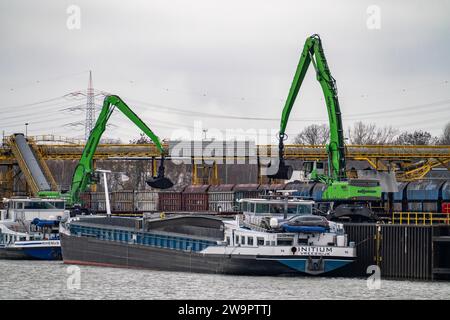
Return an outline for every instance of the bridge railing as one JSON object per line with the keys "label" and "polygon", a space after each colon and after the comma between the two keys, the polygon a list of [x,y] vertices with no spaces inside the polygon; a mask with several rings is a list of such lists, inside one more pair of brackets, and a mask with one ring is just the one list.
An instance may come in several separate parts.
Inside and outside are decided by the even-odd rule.
{"label": "bridge railing", "polygon": [[69,138],[69,137],[54,135],[37,135],[35,136],[31,136],[27,137],[30,139],[30,138],[37,143],[40,142],[55,142],[69,144],[77,145],[81,145],[85,143],[85,140],[83,139]]}

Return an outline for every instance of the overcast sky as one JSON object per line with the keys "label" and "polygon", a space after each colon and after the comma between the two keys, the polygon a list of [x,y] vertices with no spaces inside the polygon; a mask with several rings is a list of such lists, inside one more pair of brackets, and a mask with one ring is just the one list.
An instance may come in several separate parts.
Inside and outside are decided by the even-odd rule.
{"label": "overcast sky", "polygon": [[[0,129],[8,134],[25,130],[24,122],[29,122],[28,133],[32,135],[52,133],[72,137],[83,137],[84,126],[64,126],[69,123],[85,121],[83,110],[72,112],[60,110],[85,104],[85,99],[62,98],[68,93],[87,89],[89,69],[93,71],[94,88],[121,96],[161,138],[173,138],[175,128],[183,126],[191,132],[195,121],[201,120],[203,128],[224,130],[233,128],[277,130],[281,113],[305,39],[315,33],[320,34],[331,71],[337,83],[345,128],[359,119],[381,125],[391,125],[401,130],[424,129],[438,136],[450,116],[450,1],[366,1],[362,0],[346,1],[326,0],[320,1],[205,0],[119,1],[49,1],[1,0],[0,5]],[[326,123],[326,109],[321,91],[311,67],[298,98],[286,131],[292,136],[310,123]],[[117,112],[105,136],[128,140],[139,135],[139,131]],[[81,11],[80,29],[69,29],[67,7],[77,5]],[[366,11],[371,4],[380,8],[380,29],[371,29],[366,22],[375,16]],[[274,118],[270,121],[243,120],[209,116],[206,114]]]}

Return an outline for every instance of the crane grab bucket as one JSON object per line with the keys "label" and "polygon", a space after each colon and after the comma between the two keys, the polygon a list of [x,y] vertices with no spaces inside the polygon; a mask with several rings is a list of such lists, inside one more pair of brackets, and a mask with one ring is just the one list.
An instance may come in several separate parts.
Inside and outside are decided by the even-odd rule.
{"label": "crane grab bucket", "polygon": [[283,164],[285,163],[280,163],[279,166],[278,170],[275,174],[267,176],[271,179],[273,179],[287,180],[291,179],[293,172],[293,167],[288,165]]}
{"label": "crane grab bucket", "polygon": [[166,189],[170,188],[174,185],[172,181],[169,179],[165,177],[160,177],[156,176],[158,177],[152,177],[146,180],[146,183],[151,187],[157,189]]}
{"label": "crane grab bucket", "polygon": [[156,177],[152,177],[146,180],[146,183],[151,187],[157,189],[166,189],[171,188],[174,184],[170,179],[165,177],[164,174],[164,157],[162,157],[161,160],[160,165],[158,169],[158,173]]}

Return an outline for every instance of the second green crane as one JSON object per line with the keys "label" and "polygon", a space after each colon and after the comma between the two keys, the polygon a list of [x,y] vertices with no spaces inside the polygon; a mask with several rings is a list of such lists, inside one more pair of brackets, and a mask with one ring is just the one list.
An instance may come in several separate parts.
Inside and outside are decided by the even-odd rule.
{"label": "second green crane", "polygon": [[368,201],[381,199],[381,188],[378,180],[347,179],[346,170],[345,150],[341,112],[338,99],[336,83],[330,72],[323,50],[321,40],[319,36],[316,34],[307,38],[294,77],[282,114],[279,135],[279,165],[277,173],[268,176],[273,179],[290,179],[294,170],[285,164],[284,153],[284,141],[286,137],[285,131],[288,123],[289,116],[309,66],[312,63],[316,72],[316,77],[320,84],[324,95],[327,108],[330,131],[329,143],[325,146],[328,156],[328,175],[318,174],[314,169],[311,174],[311,179],[327,184],[321,199],[343,203],[350,203],[356,201]]}

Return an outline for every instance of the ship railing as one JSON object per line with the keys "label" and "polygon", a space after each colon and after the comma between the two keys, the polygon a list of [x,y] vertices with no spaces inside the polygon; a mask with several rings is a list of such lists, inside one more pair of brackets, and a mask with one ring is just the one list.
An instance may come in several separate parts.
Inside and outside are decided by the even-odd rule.
{"label": "ship railing", "polygon": [[252,230],[260,232],[267,232],[267,229],[264,228],[251,223],[249,223],[240,219],[240,224],[241,224],[245,227],[247,227],[251,229]]}
{"label": "ship railing", "polygon": [[445,224],[450,225],[450,214],[446,213],[424,212],[393,212],[391,221],[392,223],[421,225]]}

